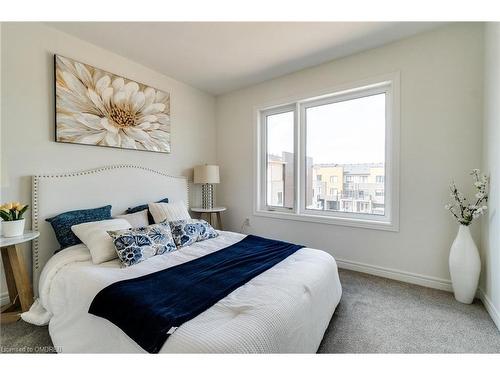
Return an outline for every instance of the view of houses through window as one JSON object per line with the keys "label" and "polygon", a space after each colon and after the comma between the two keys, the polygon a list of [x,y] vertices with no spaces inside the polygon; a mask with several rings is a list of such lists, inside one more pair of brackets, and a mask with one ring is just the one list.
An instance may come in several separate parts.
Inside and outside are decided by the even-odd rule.
{"label": "view of houses through window", "polygon": [[[385,205],[384,198],[385,186],[383,179],[385,171],[384,163],[342,164],[314,164],[309,160],[310,166],[308,175],[313,176],[306,192],[306,205],[307,209],[342,211],[383,215]],[[281,157],[272,154],[269,161],[269,175],[273,177],[268,180],[268,202],[269,206],[286,207],[293,207],[293,174],[286,171],[294,164],[286,161],[293,160],[293,154],[284,152]],[[283,201],[285,185],[289,187],[288,202]]]}
{"label": "view of houses through window", "polygon": [[384,214],[384,183],[379,183],[377,178],[384,175],[385,170],[383,163],[365,163],[361,164],[313,164],[309,174],[312,175],[312,196],[307,201],[307,209],[328,210],[375,214]]}
{"label": "view of houses through window", "polygon": [[[379,94],[309,107],[305,109],[306,151],[304,166],[306,170],[305,193],[306,209],[380,215],[385,214],[385,94]],[[294,200],[294,111],[267,116],[267,206],[293,208]]]}

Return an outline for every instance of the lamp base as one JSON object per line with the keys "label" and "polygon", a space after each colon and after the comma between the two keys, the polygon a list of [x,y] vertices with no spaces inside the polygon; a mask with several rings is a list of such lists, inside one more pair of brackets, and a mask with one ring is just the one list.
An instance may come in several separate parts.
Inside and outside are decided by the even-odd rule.
{"label": "lamp base", "polygon": [[202,208],[205,209],[212,209],[214,206],[214,195],[213,193],[214,189],[213,184],[203,184],[202,187]]}

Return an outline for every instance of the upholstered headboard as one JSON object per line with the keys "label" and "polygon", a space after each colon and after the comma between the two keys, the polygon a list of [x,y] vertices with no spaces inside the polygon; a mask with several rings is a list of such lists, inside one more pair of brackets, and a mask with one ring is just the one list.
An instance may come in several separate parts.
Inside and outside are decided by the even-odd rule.
{"label": "upholstered headboard", "polygon": [[45,219],[66,211],[112,205],[112,214],[117,215],[122,213],[129,207],[159,200],[168,197],[170,201],[183,201],[189,206],[188,183],[186,177],[176,177],[149,168],[131,165],[114,165],[90,170],[53,175],[41,175],[33,176],[32,203],[32,213],[33,229],[40,231],[40,237],[33,242],[33,288],[35,295],[38,295],[38,281],[42,270],[45,264],[59,246],[54,233],[49,223]]}

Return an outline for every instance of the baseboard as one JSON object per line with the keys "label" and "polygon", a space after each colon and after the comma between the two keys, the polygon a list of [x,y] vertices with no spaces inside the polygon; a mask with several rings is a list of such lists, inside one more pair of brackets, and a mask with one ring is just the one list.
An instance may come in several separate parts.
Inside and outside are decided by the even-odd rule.
{"label": "baseboard", "polygon": [[489,297],[482,289],[483,288],[479,288],[478,291],[479,298],[482,300],[483,304],[494,322],[499,330],[500,332],[500,313],[493,304]]}
{"label": "baseboard", "polygon": [[444,279],[418,274],[377,266],[367,264],[363,263],[339,259],[336,259],[339,268],[351,270],[383,277],[395,280],[432,288],[451,292],[452,288],[451,281]]}

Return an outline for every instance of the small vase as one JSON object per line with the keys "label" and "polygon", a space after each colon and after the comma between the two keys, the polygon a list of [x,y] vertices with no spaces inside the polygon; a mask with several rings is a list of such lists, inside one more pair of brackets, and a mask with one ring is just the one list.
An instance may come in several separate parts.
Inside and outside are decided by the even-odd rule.
{"label": "small vase", "polygon": [[477,290],[481,266],[478,250],[471,235],[469,227],[464,225],[460,225],[458,233],[450,249],[449,262],[450,273],[455,297],[457,301],[467,304],[472,303]]}
{"label": "small vase", "polygon": [[2,229],[2,235],[5,237],[12,237],[19,236],[23,235],[24,231],[25,223],[25,219],[19,219],[21,220],[6,221],[2,221],[1,225]]}

